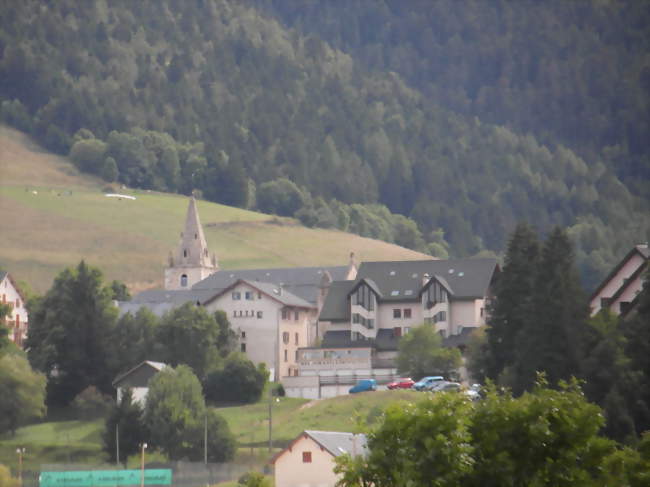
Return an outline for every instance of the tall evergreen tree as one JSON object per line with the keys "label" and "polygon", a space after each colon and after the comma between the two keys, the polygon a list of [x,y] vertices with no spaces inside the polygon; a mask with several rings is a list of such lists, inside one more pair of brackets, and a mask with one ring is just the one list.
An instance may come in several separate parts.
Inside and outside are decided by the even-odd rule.
{"label": "tall evergreen tree", "polygon": [[650,273],[646,273],[642,290],[636,299],[637,303],[635,308],[632,312],[632,316],[622,322],[622,330],[626,340],[625,352],[630,361],[629,367],[632,371],[636,387],[632,392],[630,399],[632,406],[631,410],[637,433],[650,430]]}
{"label": "tall evergreen tree", "polygon": [[516,345],[517,337],[531,316],[532,309],[532,298],[535,288],[535,277],[537,270],[537,265],[540,255],[540,246],[537,234],[527,223],[519,223],[510,239],[503,269],[497,280],[495,294],[490,311],[489,327],[487,328],[488,354],[489,354],[487,376],[497,382],[506,367],[511,367],[515,360]]}
{"label": "tall evergreen tree", "polygon": [[121,400],[114,408],[105,422],[105,427],[102,437],[104,450],[109,456],[110,461],[116,461],[117,457],[117,440],[119,440],[120,459],[125,461],[127,457],[136,453],[139,451],[139,446],[147,439],[146,428],[144,424],[143,413],[143,409],[139,403],[133,401],[131,389],[127,389],[122,396]]}
{"label": "tall evergreen tree", "polygon": [[581,340],[585,332],[586,321],[589,315],[589,310],[586,298],[581,288],[577,271],[575,265],[572,245],[564,229],[556,227],[545,241],[538,264],[529,316],[517,337],[517,355],[515,361],[515,373],[514,392],[520,393],[533,387],[537,371],[545,372],[550,384],[555,384],[562,379],[567,379],[578,373],[581,356]]}

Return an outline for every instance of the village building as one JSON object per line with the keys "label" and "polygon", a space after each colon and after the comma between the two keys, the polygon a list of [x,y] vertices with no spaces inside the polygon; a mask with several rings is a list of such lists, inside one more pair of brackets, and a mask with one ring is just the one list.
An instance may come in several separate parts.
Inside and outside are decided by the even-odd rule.
{"label": "village building", "polygon": [[612,270],[592,294],[590,298],[590,307],[592,316],[596,314],[602,309],[607,309],[614,314],[624,316],[632,310],[638,301],[637,297],[642,290],[644,274],[648,267],[648,261],[650,257],[650,251],[647,243],[637,245],[630,250],[625,256]]}
{"label": "village building", "polygon": [[144,361],[126,372],[120,375],[113,381],[112,385],[117,390],[117,395],[116,400],[119,405],[126,390],[131,390],[132,396],[132,401],[140,404],[144,407],[149,388],[149,383],[153,377],[166,367],[165,363],[150,361]]}
{"label": "village building", "polygon": [[499,269],[496,259],[435,260],[362,263],[354,281],[333,282],[319,316],[318,327],[323,337],[320,345],[298,349],[298,376],[283,379],[283,384],[288,396],[312,398],[329,397],[347,393],[350,385],[361,379],[373,378],[386,383],[396,377],[396,362],[399,339],[417,326],[432,326],[443,338],[444,346],[464,347],[472,331],[486,324],[486,309],[492,294],[493,284]]}
{"label": "village building", "polygon": [[355,279],[358,266],[352,253],[348,265],[337,266],[228,270],[219,270],[216,257],[209,254],[207,243],[200,222],[196,202],[193,197],[189,204],[184,227],[178,247],[171,255],[169,265],[165,270],[165,288],[144,291],[133,297],[131,301],[119,303],[120,313],[135,312],[144,306],[159,316],[188,302],[205,308],[209,311],[223,310],[227,315],[232,327],[238,338],[240,351],[255,363],[264,362],[276,381],[283,377],[297,374],[297,349],[314,343],[319,335],[317,318],[333,280]]}
{"label": "village building", "polygon": [[365,435],[345,432],[319,431],[311,431],[307,430],[294,439],[289,446],[274,456],[271,462],[274,466],[274,486],[279,487],[334,487],[340,479],[340,474],[334,473],[335,461],[336,457],[347,454],[353,457],[367,455],[367,439]]}
{"label": "village building", "polygon": [[0,271],[0,294],[2,304],[9,305],[10,309],[4,320],[4,326],[9,327],[8,338],[19,347],[22,348],[27,337],[29,324],[28,315],[24,295],[15,281],[8,272]]}

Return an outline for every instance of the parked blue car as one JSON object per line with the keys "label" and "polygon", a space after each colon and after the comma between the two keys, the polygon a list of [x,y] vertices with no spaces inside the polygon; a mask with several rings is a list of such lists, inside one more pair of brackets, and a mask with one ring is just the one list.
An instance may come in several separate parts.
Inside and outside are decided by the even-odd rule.
{"label": "parked blue car", "polygon": [[349,393],[355,393],[367,391],[375,391],[377,386],[375,379],[366,379],[358,381],[356,385],[349,389]]}
{"label": "parked blue car", "polygon": [[423,390],[435,382],[442,381],[445,379],[441,376],[428,376],[423,378],[412,386],[412,388],[419,391]]}

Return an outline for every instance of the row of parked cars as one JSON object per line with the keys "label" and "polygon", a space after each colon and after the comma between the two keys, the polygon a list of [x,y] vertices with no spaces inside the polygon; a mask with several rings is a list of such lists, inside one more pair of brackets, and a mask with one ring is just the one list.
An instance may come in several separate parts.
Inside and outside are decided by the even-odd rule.
{"label": "row of parked cars", "polygon": [[[459,391],[463,388],[460,383],[445,380],[442,376],[427,376],[416,382],[409,378],[401,378],[387,384],[388,390],[401,389],[413,389],[419,391],[441,392],[442,391]],[[376,380],[372,379],[366,379],[360,381],[348,391],[354,393],[368,391],[374,391],[377,387]],[[463,390],[472,400],[480,398],[480,385],[474,384],[469,389]]]}

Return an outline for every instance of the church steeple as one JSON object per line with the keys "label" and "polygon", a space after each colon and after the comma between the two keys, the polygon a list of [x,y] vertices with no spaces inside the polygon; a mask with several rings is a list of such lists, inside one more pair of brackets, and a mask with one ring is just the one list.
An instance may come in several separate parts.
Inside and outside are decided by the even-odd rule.
{"label": "church steeple", "polygon": [[170,257],[169,267],[165,271],[165,289],[180,289],[189,288],[194,284],[218,270],[218,266],[215,255],[210,256],[204,233],[200,221],[195,198],[191,197],[187,211],[184,228],[177,248],[174,255]]}
{"label": "church steeple", "polygon": [[181,240],[176,252],[175,261],[178,265],[206,267],[215,267],[210,258],[207,244],[200,221],[195,198],[192,196],[188,207],[185,222],[184,230],[181,234]]}

